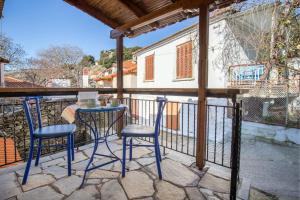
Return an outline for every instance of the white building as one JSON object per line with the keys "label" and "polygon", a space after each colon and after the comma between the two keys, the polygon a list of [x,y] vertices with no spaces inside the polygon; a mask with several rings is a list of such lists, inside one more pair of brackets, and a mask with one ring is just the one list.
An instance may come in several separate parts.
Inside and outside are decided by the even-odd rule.
{"label": "white building", "polygon": [[[138,88],[198,88],[198,61],[199,57],[198,48],[198,23],[172,35],[164,39],[139,50],[135,55],[137,59],[137,84]],[[228,9],[219,11],[211,16],[209,25],[208,78],[208,88],[227,88],[229,74],[228,70],[230,66],[224,66],[224,44],[231,43],[235,49],[226,55],[232,58],[229,61],[230,65],[251,64],[255,52],[250,48],[247,42],[236,39],[235,35],[240,26],[247,24],[251,29],[270,30],[271,27],[272,5],[268,5],[255,8],[255,14],[256,18],[253,18],[253,10],[234,14]],[[196,98],[188,97],[169,96],[168,100],[179,102],[189,102],[192,104],[186,104],[168,103],[164,120],[164,126],[168,129],[178,130],[185,135],[193,136],[195,124],[196,120],[192,120],[196,110],[194,104]],[[141,105],[131,105],[137,108],[133,110],[140,116],[146,116],[144,119],[152,121],[152,108],[142,111]],[[135,96],[140,99],[154,99],[156,96],[144,96]],[[227,105],[227,100],[221,100],[219,99],[217,103],[222,105]],[[189,122],[181,125],[181,121],[187,122],[181,118],[187,119],[189,117]],[[215,103],[213,99],[209,99],[208,103]],[[171,118],[173,122],[171,128],[170,123]],[[257,16],[264,21],[259,21]],[[214,114],[208,117],[214,118]],[[146,105],[147,108],[153,105]],[[215,120],[210,120],[214,123]]]}

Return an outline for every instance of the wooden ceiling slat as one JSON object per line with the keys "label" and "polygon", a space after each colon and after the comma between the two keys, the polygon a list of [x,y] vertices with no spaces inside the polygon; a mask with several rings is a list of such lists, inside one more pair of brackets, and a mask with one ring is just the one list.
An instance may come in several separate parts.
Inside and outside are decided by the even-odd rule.
{"label": "wooden ceiling slat", "polygon": [[120,24],[117,22],[104,15],[104,13],[100,10],[90,5],[84,0],[63,0],[66,2],[76,7],[84,12],[85,12],[99,20],[111,27],[114,28],[118,27]]}
{"label": "wooden ceiling slat", "polygon": [[0,20],[2,18],[3,10],[5,0],[0,0]]}
{"label": "wooden ceiling slat", "polygon": [[197,15],[200,4],[209,4],[209,11],[229,6],[234,3],[243,1],[245,0],[64,0],[94,17],[98,19],[115,30],[112,31],[111,36],[122,34],[126,36],[132,37],[164,27]]}
{"label": "wooden ceiling slat", "polygon": [[126,32],[129,28],[135,27],[136,28],[144,26],[156,21],[160,20],[162,18],[172,15],[176,12],[178,12],[180,11],[182,6],[181,2],[177,2],[175,3],[170,5],[162,8],[156,11],[149,13],[149,14],[139,18],[139,19],[131,21],[123,25],[116,28],[117,30]]}
{"label": "wooden ceiling slat", "polygon": [[134,13],[137,17],[141,17],[145,15],[146,14],[148,13],[145,11],[141,8],[140,8],[135,4],[131,1],[129,0],[119,0],[121,3]]}

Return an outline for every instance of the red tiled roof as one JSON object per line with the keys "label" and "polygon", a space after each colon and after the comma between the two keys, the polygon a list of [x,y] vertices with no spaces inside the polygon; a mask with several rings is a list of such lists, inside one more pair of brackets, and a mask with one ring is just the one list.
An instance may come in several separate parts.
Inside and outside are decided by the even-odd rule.
{"label": "red tiled roof", "polygon": [[[16,165],[16,161],[21,161],[22,159],[18,151],[15,146],[15,144],[12,138],[6,138],[0,137],[0,168],[1,168],[9,166]],[[6,154],[6,163],[5,160],[5,152]],[[7,164],[8,165],[5,165],[3,164]],[[1,167],[2,164],[3,166]],[[12,164],[9,164],[10,163]]]}
{"label": "red tiled roof", "polygon": [[131,60],[125,60],[127,61],[123,61],[123,68],[125,69],[129,69],[137,66],[137,64]]}
{"label": "red tiled roof", "polygon": [[37,87],[41,87],[41,86],[31,83],[27,81],[22,80],[14,78],[15,77],[5,76],[4,81],[5,79],[5,87],[14,88],[20,88]]}
{"label": "red tiled roof", "polygon": [[[123,61],[123,75],[130,74],[136,74],[137,72],[137,64],[131,60],[125,60],[127,61]],[[104,80],[109,80],[117,76],[117,74],[115,73],[102,77],[98,77],[93,80],[97,81]]]}

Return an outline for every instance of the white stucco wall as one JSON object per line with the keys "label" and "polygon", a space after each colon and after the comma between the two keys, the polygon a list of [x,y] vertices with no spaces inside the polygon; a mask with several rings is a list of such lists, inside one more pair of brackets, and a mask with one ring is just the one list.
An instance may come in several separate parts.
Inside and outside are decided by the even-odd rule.
{"label": "white stucco wall", "polygon": [[[195,27],[182,33],[173,38],[163,42],[137,54],[137,86],[141,88],[198,88],[198,61],[199,57],[198,52],[198,26],[193,26]],[[209,24],[209,39],[208,62],[208,88],[225,88],[227,85],[227,72],[228,66],[224,66],[222,62],[221,55],[226,33],[232,34],[230,28],[227,28],[227,21],[223,19],[221,20],[215,20]],[[176,80],[176,46],[188,41],[193,41],[193,74],[192,78],[183,80]],[[154,53],[154,81],[145,81],[145,57]],[[237,59],[236,64],[241,62],[245,63],[249,62],[243,49],[240,45],[239,50],[238,61]]]}
{"label": "white stucco wall", "polygon": [[[134,74],[127,74],[123,75],[123,87],[126,88],[136,88],[137,86],[137,76]],[[112,86],[113,88],[117,88],[117,77],[114,77],[112,82]]]}

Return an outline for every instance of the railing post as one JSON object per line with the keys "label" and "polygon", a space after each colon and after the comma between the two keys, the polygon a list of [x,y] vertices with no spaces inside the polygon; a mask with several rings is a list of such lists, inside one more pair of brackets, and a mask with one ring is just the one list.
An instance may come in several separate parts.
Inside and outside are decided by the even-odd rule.
{"label": "railing post", "polygon": [[232,139],[231,158],[231,179],[230,194],[230,198],[231,200],[235,200],[236,198],[238,181],[239,179],[239,172],[240,156],[240,152],[241,132],[241,114],[240,103],[236,103],[236,99],[234,96],[233,101],[233,106],[232,125]]}
{"label": "railing post", "polygon": [[129,97],[129,106],[128,104],[129,110],[130,120],[130,124],[132,124],[132,95],[130,92]]}

